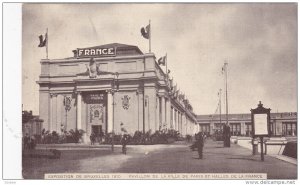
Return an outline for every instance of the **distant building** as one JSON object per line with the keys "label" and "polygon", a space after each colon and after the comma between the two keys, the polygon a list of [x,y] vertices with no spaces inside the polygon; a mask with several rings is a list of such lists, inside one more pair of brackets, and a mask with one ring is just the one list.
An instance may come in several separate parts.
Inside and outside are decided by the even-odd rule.
{"label": "distant building", "polygon": [[38,117],[40,116],[36,116],[32,114],[32,111],[22,111],[22,132],[23,136],[27,135],[29,136],[40,135],[41,133],[41,131],[43,120]]}
{"label": "distant building", "polygon": [[146,132],[150,130],[153,132],[163,129],[174,129],[178,131],[183,135],[189,134],[193,134],[198,131],[198,127],[196,117],[188,100],[184,96],[180,94],[173,82],[157,63],[154,53],[143,54],[137,46],[114,43],[110,44],[73,50],[74,56],[62,59],[44,59],[40,61],[41,65],[41,74],[37,83],[39,84],[39,108],[40,116],[44,121],[42,126],[45,130],[54,131],[60,133],[62,128],[68,131],[71,129],[81,129],[85,131],[85,140],[93,133],[97,133],[101,132],[108,133],[112,132],[121,133],[121,122],[126,130],[132,134],[136,131],[141,131]]}
{"label": "distant building", "polygon": [[[283,113],[271,113],[271,136],[297,136],[297,112],[285,112]],[[228,122],[230,126],[232,136],[251,136],[252,131],[251,120],[251,114],[228,114]],[[212,135],[217,132],[222,132],[222,124],[226,124],[226,115],[222,114],[221,118],[220,120],[220,115],[197,115],[197,122],[200,127],[200,131],[204,132],[210,135]]]}

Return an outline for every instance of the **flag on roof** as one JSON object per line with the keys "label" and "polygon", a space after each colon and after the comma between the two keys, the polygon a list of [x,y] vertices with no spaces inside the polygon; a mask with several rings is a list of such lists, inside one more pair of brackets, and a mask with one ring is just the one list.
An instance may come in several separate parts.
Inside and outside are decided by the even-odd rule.
{"label": "flag on roof", "polygon": [[40,34],[39,39],[40,43],[39,43],[38,47],[45,47],[47,42],[47,34],[46,32],[45,37],[44,39],[42,34],[41,36]]}
{"label": "flag on roof", "polygon": [[142,27],[141,29],[141,33],[142,35],[145,39],[149,39],[150,37],[150,25],[149,23],[146,27]]}

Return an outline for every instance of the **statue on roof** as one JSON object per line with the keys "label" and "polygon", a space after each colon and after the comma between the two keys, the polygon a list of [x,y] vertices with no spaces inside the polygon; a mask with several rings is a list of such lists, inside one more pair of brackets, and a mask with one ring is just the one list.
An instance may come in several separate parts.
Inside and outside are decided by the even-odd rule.
{"label": "statue on roof", "polygon": [[88,71],[90,79],[91,78],[96,78],[97,76],[97,69],[98,67],[95,62],[93,58],[91,58],[89,64],[86,64],[87,71]]}
{"label": "statue on roof", "polygon": [[105,71],[101,71],[100,68],[100,64],[96,64],[95,60],[93,59],[95,58],[91,58],[89,64],[86,64],[87,71],[85,72],[88,73],[90,78],[95,78],[98,76],[96,75],[107,74],[114,74],[116,73]]}

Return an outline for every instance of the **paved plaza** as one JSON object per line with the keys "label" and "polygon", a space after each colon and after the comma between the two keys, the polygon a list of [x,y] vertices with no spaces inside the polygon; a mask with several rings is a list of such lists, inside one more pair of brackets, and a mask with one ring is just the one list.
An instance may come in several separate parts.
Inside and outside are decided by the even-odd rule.
{"label": "paved plaza", "polygon": [[[51,146],[47,146],[47,148],[56,148],[62,151],[61,159],[29,158],[23,158],[23,174],[24,178],[43,178],[45,173],[266,173],[269,179],[297,179],[297,165],[266,155],[264,163],[260,159],[260,155],[252,156],[252,151],[246,148],[233,144],[228,148],[223,148],[223,142],[215,141],[207,139],[204,149],[204,159],[199,159],[196,151],[192,152],[189,148],[190,143],[182,142],[178,142],[168,145],[140,145],[128,146],[128,151],[127,155],[121,154],[121,146],[116,146],[113,154],[109,145],[103,145],[91,147],[86,145],[72,145],[68,148],[57,145]],[[44,150],[46,147],[40,144],[37,150]]]}

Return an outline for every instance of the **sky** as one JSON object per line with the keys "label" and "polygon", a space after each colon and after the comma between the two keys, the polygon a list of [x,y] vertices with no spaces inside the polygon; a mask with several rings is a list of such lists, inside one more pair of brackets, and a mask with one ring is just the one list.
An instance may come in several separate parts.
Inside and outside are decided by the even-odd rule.
{"label": "sky", "polygon": [[[148,52],[148,41],[141,36],[140,29],[148,24],[151,18],[151,48],[157,59],[167,53],[168,67],[177,85],[190,101],[196,114],[214,114],[218,104],[218,92],[221,87],[223,91],[222,103],[224,101],[224,77],[221,73],[225,60],[228,64],[228,101],[229,113],[250,113],[250,108],[256,108],[259,101],[274,112],[297,112],[297,3],[281,3],[273,4],[269,3],[219,4],[154,4],[24,4],[22,14],[22,101],[24,110],[32,110],[35,115],[39,114],[39,87],[37,83],[40,73],[40,60],[46,57],[45,48],[38,48],[39,41],[38,36],[45,33],[48,27],[49,45],[49,59],[55,59],[64,58],[73,56],[72,49],[88,47],[111,43],[120,43],[138,46],[144,54]],[[222,111],[226,110],[223,103]]]}

